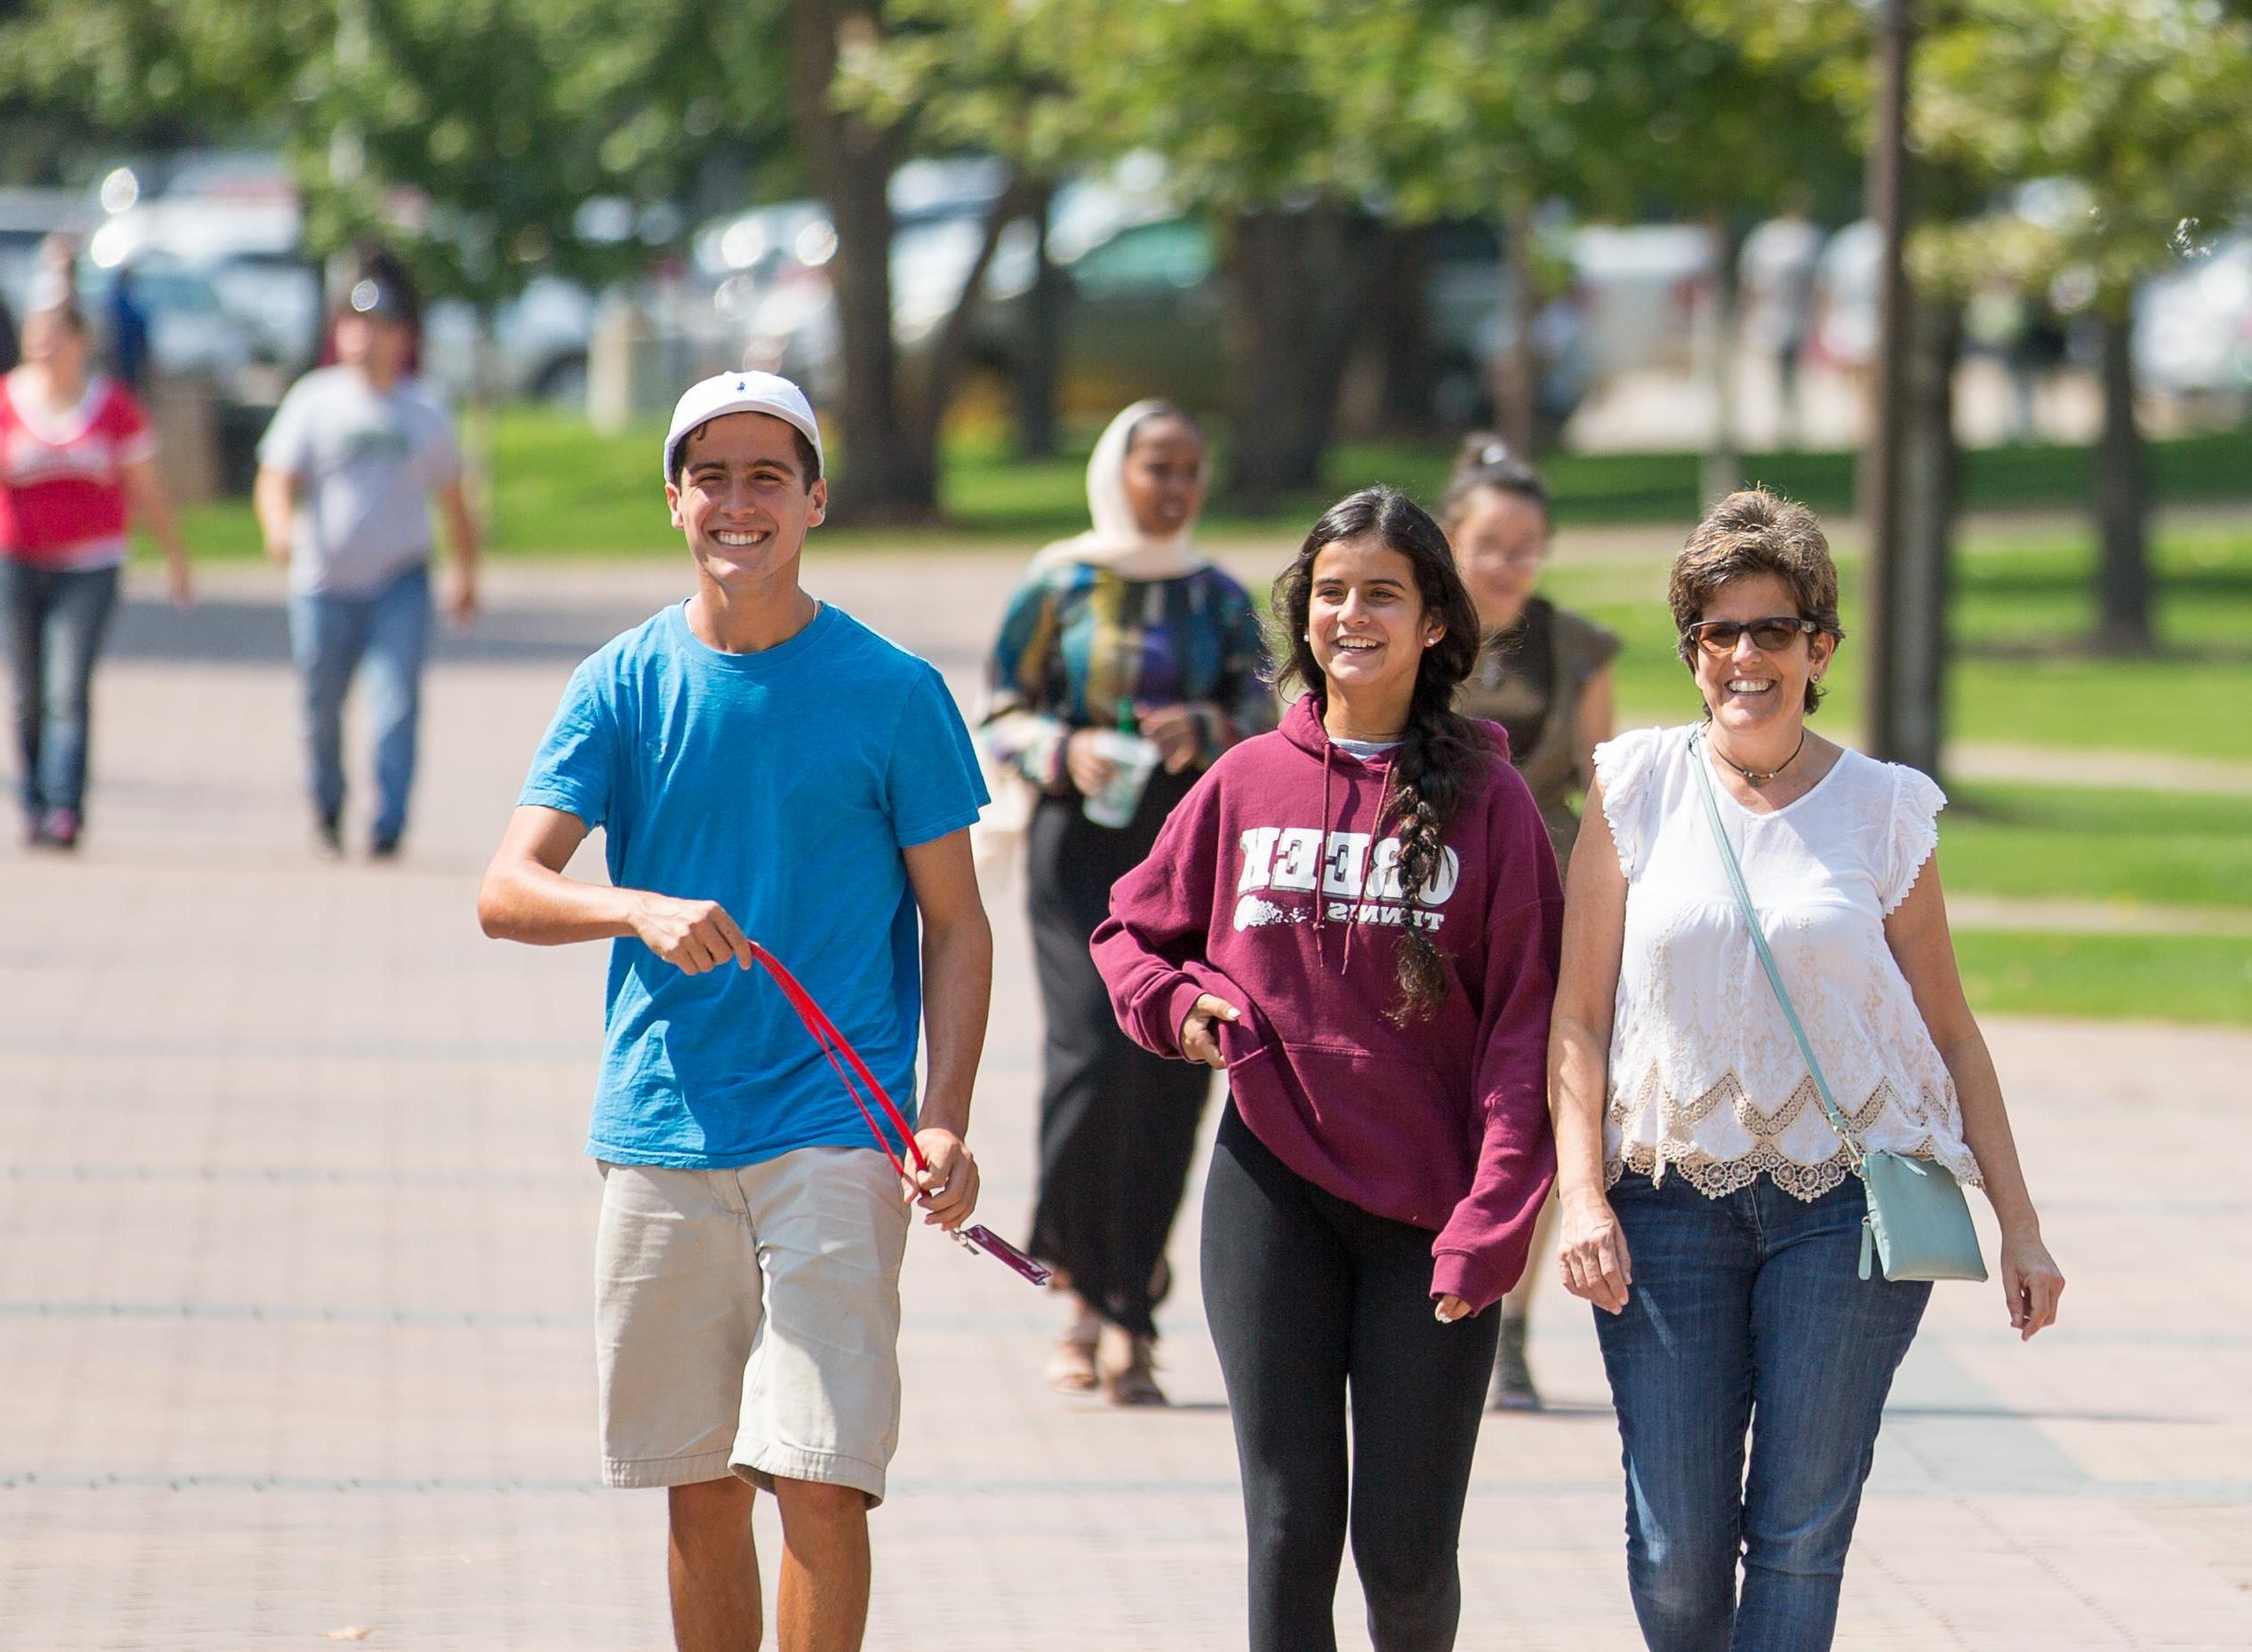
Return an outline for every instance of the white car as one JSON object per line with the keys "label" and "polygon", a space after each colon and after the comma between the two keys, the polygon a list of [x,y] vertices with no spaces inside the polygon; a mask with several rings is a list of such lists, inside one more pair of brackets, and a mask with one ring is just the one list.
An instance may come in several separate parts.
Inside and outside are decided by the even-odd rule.
{"label": "white car", "polygon": [[2252,235],[2238,234],[2224,239],[2207,254],[2145,284],[2136,296],[2135,351],[2138,379],[2149,390],[2173,395],[2243,395],[2252,391]]}

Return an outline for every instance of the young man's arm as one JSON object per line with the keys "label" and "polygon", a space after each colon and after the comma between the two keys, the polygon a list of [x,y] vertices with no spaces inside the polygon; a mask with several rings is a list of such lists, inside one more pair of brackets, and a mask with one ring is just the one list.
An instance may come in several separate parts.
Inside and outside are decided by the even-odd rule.
{"label": "young man's arm", "polygon": [[289,470],[271,463],[262,464],[256,474],[253,491],[254,509],[267,556],[277,563],[287,564],[290,559],[296,478]]}
{"label": "young man's arm", "polygon": [[480,886],[478,918],[486,935],[542,946],[634,935],[659,957],[693,976],[731,962],[748,968],[752,961],[748,943],[736,921],[719,904],[584,882],[565,876],[563,870],[588,831],[586,822],[568,812],[536,806],[518,806]]}
{"label": "young man's arm", "polygon": [[466,627],[474,620],[479,610],[477,571],[479,547],[477,526],[463,480],[458,476],[437,490],[438,502],[447,525],[447,537],[452,560],[452,579],[446,602],[447,615],[457,627]]}
{"label": "young man's arm", "polygon": [[921,919],[924,1015],[928,1073],[916,1138],[930,1165],[919,1178],[928,1221],[951,1229],[968,1219],[976,1207],[979,1179],[976,1162],[964,1143],[974,1084],[987,1024],[992,977],[992,936],[976,879],[968,831],[964,829],[903,851]]}

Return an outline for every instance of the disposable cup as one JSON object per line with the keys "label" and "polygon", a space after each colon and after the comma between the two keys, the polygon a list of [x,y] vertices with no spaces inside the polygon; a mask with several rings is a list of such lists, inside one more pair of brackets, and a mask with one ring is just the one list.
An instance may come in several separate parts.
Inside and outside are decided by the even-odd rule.
{"label": "disposable cup", "polygon": [[1085,798],[1082,811],[1089,821],[1109,829],[1122,829],[1132,823],[1144,791],[1160,757],[1156,743],[1138,733],[1099,728],[1088,732],[1098,750],[1114,763],[1114,772],[1107,785]]}

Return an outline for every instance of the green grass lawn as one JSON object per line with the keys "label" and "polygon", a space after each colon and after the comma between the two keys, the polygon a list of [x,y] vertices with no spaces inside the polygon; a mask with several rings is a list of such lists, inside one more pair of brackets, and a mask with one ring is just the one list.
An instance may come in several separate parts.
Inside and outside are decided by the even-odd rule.
{"label": "green grass lawn", "polygon": [[[2093,546],[2085,540],[2057,539],[1987,550],[1974,544],[1959,559],[1948,717],[1953,736],[1970,741],[2252,761],[2252,517],[2242,528],[2186,526],[2159,533],[2155,542],[2161,652],[2151,659],[2126,660],[2092,656],[2078,646],[2093,626]],[[1662,603],[1662,569],[1573,568],[1563,534],[1548,586],[1558,600],[1581,608],[1619,633],[1628,644],[1616,667],[1622,718],[1628,723],[1687,720],[1697,705]],[[1831,704],[1819,717],[1850,728],[1861,689],[1857,570],[1847,564],[1843,620],[1849,636],[1830,674]]]}
{"label": "green grass lawn", "polygon": [[[499,554],[614,555],[648,550],[667,534],[655,457],[661,444],[661,425],[652,423],[603,437],[572,414],[529,407],[503,409],[490,433],[495,482],[490,538]],[[969,436],[951,444],[942,503],[949,522],[943,530],[830,534],[829,542],[1041,541],[1084,527],[1084,462],[1091,431],[1064,458],[1031,464],[1016,463],[992,438]],[[1698,457],[1687,451],[1648,454],[1555,455],[1545,465],[1560,524],[1690,522],[1699,506]],[[1292,539],[1341,490],[1372,480],[1389,481],[1424,499],[1438,496],[1451,460],[1451,447],[1430,443],[1346,443],[1330,456],[1330,485],[1253,514],[1217,500],[1207,522],[1211,530]],[[1964,500],[1971,509],[2078,506],[2091,492],[2088,452],[2076,448],[2028,446],[1980,450],[1964,455]],[[2152,462],[2159,497],[2175,502],[2252,498],[2252,435],[2227,432],[2153,442]],[[1746,455],[1746,474],[1828,514],[1851,507],[1853,460],[1851,454],[1780,452]],[[189,512],[190,540],[199,555],[252,555],[257,545],[247,504],[224,501]]]}
{"label": "green grass lawn", "polygon": [[2040,1015],[2107,1019],[2139,1019],[2237,1025],[2252,1024],[2252,939],[2228,937],[1996,931],[1957,931],[1955,942],[1970,1001],[1980,1013]]}
{"label": "green grass lawn", "polygon": [[1954,785],[1942,822],[1942,865],[1948,889],[2019,898],[2053,897],[2240,910],[2252,919],[2252,797],[2084,789],[2012,783],[1965,782]]}

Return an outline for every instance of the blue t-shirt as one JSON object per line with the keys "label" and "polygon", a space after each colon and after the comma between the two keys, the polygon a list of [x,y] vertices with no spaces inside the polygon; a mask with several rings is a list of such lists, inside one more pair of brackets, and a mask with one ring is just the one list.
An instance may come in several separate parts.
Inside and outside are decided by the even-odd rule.
{"label": "blue t-shirt", "polygon": [[[576,669],[518,801],[568,812],[605,830],[608,871],[615,885],[719,903],[801,981],[911,1119],[920,1008],[919,920],[901,850],[968,827],[987,799],[967,729],[937,671],[829,604],[787,643],[753,654],[721,653],[694,638],[680,604],[613,640]],[[689,1168],[739,1167],[808,1146],[871,1146],[869,1126],[766,971],[726,967],[692,977],[628,937],[614,941],[609,967],[605,1049],[587,1151],[606,1161]]]}

